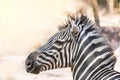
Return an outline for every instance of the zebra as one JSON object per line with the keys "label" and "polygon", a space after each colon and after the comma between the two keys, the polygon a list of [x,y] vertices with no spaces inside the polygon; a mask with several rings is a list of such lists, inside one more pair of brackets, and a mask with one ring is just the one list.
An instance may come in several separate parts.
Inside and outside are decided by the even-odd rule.
{"label": "zebra", "polygon": [[120,73],[114,70],[114,66],[116,61],[116,57],[115,57],[112,49],[108,41],[104,36],[100,30],[96,28],[96,26],[93,22],[93,21],[88,18],[85,14],[79,14],[77,13],[73,15],[68,15],[67,18],[66,24],[62,25],[62,26],[59,31],[52,36],[45,44],[31,52],[28,56],[25,62],[26,70],[29,73],[38,74],[43,71],[55,69],[59,68],[63,68],[70,67],[73,75],[73,80],[120,80]]}

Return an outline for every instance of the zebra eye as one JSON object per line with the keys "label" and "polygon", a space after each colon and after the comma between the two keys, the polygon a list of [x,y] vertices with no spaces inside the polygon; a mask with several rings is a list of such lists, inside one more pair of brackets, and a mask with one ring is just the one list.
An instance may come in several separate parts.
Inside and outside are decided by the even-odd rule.
{"label": "zebra eye", "polygon": [[52,51],[48,51],[48,53],[54,53]]}
{"label": "zebra eye", "polygon": [[57,40],[53,43],[60,45],[64,43],[64,41],[58,40]]}

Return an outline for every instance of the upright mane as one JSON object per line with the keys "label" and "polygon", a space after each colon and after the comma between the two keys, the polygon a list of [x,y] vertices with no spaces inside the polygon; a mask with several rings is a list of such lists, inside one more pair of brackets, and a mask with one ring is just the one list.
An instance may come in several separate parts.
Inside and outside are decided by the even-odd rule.
{"label": "upright mane", "polygon": [[88,15],[81,13],[77,13],[75,14],[69,13],[66,15],[67,19],[63,22],[65,23],[63,23],[60,25],[59,25],[58,29],[61,30],[66,29],[64,28],[71,27],[67,25],[71,25],[71,20],[75,21],[75,23],[79,21],[79,24],[76,25],[80,25],[85,26],[85,25],[92,26],[94,25],[93,21],[86,16]]}

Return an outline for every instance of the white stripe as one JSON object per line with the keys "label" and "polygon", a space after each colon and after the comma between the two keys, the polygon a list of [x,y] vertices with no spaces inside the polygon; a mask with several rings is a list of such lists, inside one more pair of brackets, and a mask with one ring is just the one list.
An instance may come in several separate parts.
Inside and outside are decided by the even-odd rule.
{"label": "white stripe", "polygon": [[111,78],[112,78],[119,75],[120,77],[120,74],[116,73],[116,74],[108,78],[107,80],[111,80]]}
{"label": "white stripe", "polygon": [[[84,73],[88,73],[87,72],[91,66],[95,66],[93,64],[99,59],[103,59],[105,56],[109,54],[109,52],[108,52],[106,53],[105,53],[99,56],[92,61],[87,67],[79,78],[80,78],[86,74]],[[87,80],[87,79],[86,78],[86,80]]]}
{"label": "white stripe", "polygon": [[[87,77],[86,80],[88,80],[88,78],[92,75],[95,70],[96,72],[96,68],[97,69],[101,66],[107,64],[108,60],[110,60],[110,58],[100,64],[92,71],[91,72]],[[95,75],[99,73],[103,70],[102,69],[100,70],[90,79],[93,80],[92,78],[95,76],[97,76]],[[110,63],[112,64],[105,67],[107,68],[112,67],[110,66],[114,64],[115,63]],[[109,52],[105,52],[107,53],[103,53],[105,54],[109,54]],[[112,57],[111,56],[111,58],[112,58]]]}
{"label": "white stripe", "polygon": [[[77,51],[76,52],[78,45],[79,46],[78,50],[80,50],[80,49],[83,44],[88,38],[92,36],[96,36],[100,34],[94,34],[95,31],[91,31],[93,32],[89,32],[86,36],[81,42],[79,45],[77,43],[76,46],[75,50],[73,54],[74,54],[73,57],[74,58],[76,57],[74,56],[78,54],[76,53]],[[80,39],[80,38],[79,37],[79,39]],[[79,41],[79,40],[78,39],[78,41]]]}
{"label": "white stripe", "polygon": [[[84,28],[79,37],[78,41],[80,41],[81,36],[82,36],[89,27],[90,26],[88,26]],[[74,53],[73,54],[73,59],[76,54],[76,50],[78,46],[78,44],[76,44]],[[83,41],[84,41],[84,40],[83,39]]]}
{"label": "white stripe", "polygon": [[[102,46],[98,48],[97,48],[90,53],[88,54],[90,55],[86,56],[87,57],[83,60],[85,61],[82,61],[82,62],[75,73],[75,78],[76,80],[76,76],[81,67],[85,64],[84,63],[88,58],[89,57],[97,51],[100,51],[109,46],[104,45],[106,46]],[[76,66],[78,64],[79,60],[78,60],[75,65]],[[79,59],[80,59],[80,58],[79,57]]]}
{"label": "white stripe", "polygon": [[[91,46],[91,44],[94,44],[94,43],[96,44],[96,43],[98,43],[104,40],[103,38],[97,38],[97,39],[94,39],[90,42],[90,44],[88,44],[82,52],[80,56],[79,59],[82,57],[82,55],[84,55],[84,53]],[[77,62],[76,61],[74,66],[76,66],[78,64],[79,60],[77,60]],[[98,39],[99,39],[99,40]]]}

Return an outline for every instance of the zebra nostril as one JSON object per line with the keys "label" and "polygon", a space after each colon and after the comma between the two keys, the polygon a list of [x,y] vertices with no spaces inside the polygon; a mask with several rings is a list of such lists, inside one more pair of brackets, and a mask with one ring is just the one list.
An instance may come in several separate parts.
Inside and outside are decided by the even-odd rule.
{"label": "zebra nostril", "polygon": [[29,69],[32,65],[32,62],[31,61],[27,61],[26,64],[26,65]]}

